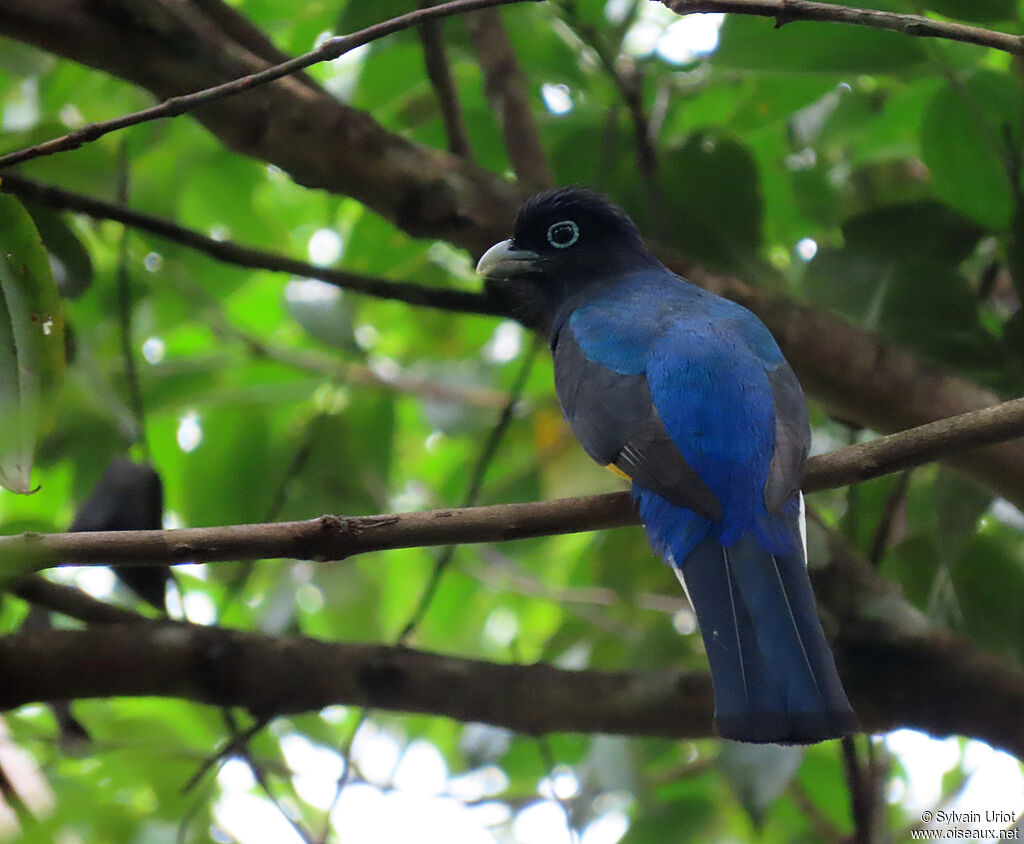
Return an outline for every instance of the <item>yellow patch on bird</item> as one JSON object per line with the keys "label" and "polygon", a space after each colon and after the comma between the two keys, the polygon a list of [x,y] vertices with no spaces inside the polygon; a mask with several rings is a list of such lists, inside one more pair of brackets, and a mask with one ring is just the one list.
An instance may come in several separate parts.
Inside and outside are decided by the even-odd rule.
{"label": "yellow patch on bird", "polygon": [[623,479],[630,482],[632,481],[631,477],[613,463],[609,463],[603,467]]}

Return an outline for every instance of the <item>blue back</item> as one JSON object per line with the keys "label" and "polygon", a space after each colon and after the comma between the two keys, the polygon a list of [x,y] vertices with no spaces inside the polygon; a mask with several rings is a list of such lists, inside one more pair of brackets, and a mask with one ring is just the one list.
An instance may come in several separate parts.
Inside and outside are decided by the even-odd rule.
{"label": "blue back", "polygon": [[[724,517],[717,524],[667,507],[666,518],[653,518],[653,524],[663,524],[675,541],[671,543],[674,556],[683,558],[709,531],[722,545],[730,546],[750,532],[765,550],[786,554],[793,550],[792,520],[768,514],[763,495],[775,446],[775,408],[768,372],[785,363],[780,350],[765,326],[743,306],[707,293],[665,270],[646,270],[607,287],[569,315],[569,327],[587,358],[624,375],[645,374],[654,405],[675,447],[720,500]],[[642,510],[658,506],[639,490],[633,494],[641,499]]]}

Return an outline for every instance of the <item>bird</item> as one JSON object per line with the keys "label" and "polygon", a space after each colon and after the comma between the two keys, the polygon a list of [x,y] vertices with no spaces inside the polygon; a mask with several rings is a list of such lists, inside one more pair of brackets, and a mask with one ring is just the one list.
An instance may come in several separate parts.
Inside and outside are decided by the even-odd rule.
{"label": "bird", "polygon": [[632,219],[606,195],[573,185],[536,194],[521,205],[510,238],[495,244],[480,257],[477,268],[488,288],[505,296],[521,318],[547,334],[553,358],[555,390],[564,416],[587,455],[631,482],[631,496],[653,550],[664,558],[682,583],[696,614],[709,663],[715,703],[715,724],[720,737],[751,743],[810,744],[854,733],[858,727],[818,617],[806,565],[806,532],[800,484],[811,437],[807,404],[798,380],[768,328],[747,308],[696,286],[669,270],[649,251]]}
{"label": "bird", "polygon": [[[161,528],[163,517],[163,487],[160,475],[150,464],[139,464],[122,455],[111,460],[89,495],[80,506],[69,529],[72,533],[114,530],[148,530]],[[166,613],[166,590],[173,577],[169,566],[141,566],[119,565],[112,567],[117,578],[141,598],[160,612]]]}

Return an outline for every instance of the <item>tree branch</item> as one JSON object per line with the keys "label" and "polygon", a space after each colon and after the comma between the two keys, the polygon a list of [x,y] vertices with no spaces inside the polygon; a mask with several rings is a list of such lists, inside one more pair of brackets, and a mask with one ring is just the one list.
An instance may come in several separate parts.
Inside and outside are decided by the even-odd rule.
{"label": "tree branch", "polygon": [[505,30],[498,9],[485,9],[466,16],[464,20],[475,50],[477,59],[485,78],[485,92],[503,133],[505,148],[514,171],[521,181],[535,188],[546,188],[554,185],[554,178],[541,141],[536,119],[530,106],[528,86]]}
{"label": "tree branch", "polygon": [[[27,533],[0,538],[0,572],[19,574],[65,564],[124,564],[150,565],[272,558],[338,560],[373,551],[463,543],[496,542],[625,526],[638,523],[627,492],[549,501],[357,517],[327,516],[303,521],[166,530],[48,534]],[[803,489],[813,491],[857,482],[1005,438],[1024,435],[1024,398],[844,449],[809,460]]]}
{"label": "tree branch", "polygon": [[275,253],[235,243],[229,240],[217,240],[161,217],[134,210],[124,205],[93,198],[32,180],[14,172],[4,172],[0,178],[0,190],[59,209],[82,213],[97,219],[110,219],[131,227],[186,246],[217,260],[243,267],[268,270],[317,279],[350,291],[378,298],[395,300],[414,305],[467,313],[490,315],[503,315],[498,303],[485,294],[433,287],[322,267]]}
{"label": "tree branch", "polygon": [[[229,96],[233,96],[277,80],[318,63],[336,59],[356,48],[404,29],[423,25],[435,19],[499,5],[523,2],[527,0],[452,0],[446,3],[426,7],[382,22],[352,34],[330,38],[312,51],[257,72],[185,95],[172,97],[155,106],[110,120],[87,125],[65,135],[0,157],[0,169],[36,158],[74,149],[115,131],[161,118],[177,116]],[[528,0],[535,3],[543,0]]]}
{"label": "tree branch", "polygon": [[991,407],[926,424],[897,434],[890,435],[813,458],[809,461],[803,488],[808,492],[840,487],[888,474],[997,442],[1024,436],[1024,398],[1007,401]]}
{"label": "tree branch", "polygon": [[[452,154],[465,158],[472,158],[471,148],[456,89],[447,57],[443,36],[443,23],[438,20],[430,20],[419,26],[418,31],[423,49],[426,72],[437,96],[448,141],[448,149]],[[424,0],[420,0],[421,7],[429,4]]]}
{"label": "tree branch", "polygon": [[660,0],[664,5],[679,15],[698,13],[719,12],[761,16],[774,18],[778,27],[794,21],[812,21],[842,23],[895,31],[909,36],[941,38],[989,47],[1017,55],[1024,55],[1024,37],[969,25],[932,19],[924,16],[850,7],[810,0]]}
{"label": "tree branch", "polygon": [[532,734],[561,730],[688,736],[708,735],[711,722],[711,688],[706,674],[565,671],[544,665],[502,665],[423,652],[397,646],[329,643],[302,637],[275,637],[218,628],[156,622],[130,625],[105,625],[80,631],[45,631],[16,634],[0,639],[0,668],[6,681],[0,691],[0,707],[7,709],[31,701],[126,695],[154,695],[178,697],[216,705],[245,707],[258,717],[319,709],[333,703],[443,715],[467,721],[485,721]]}
{"label": "tree branch", "polygon": [[[302,637],[284,637],[167,622],[111,624],[76,631],[50,630],[14,634],[0,639],[0,707],[7,709],[33,702],[119,696],[169,696],[220,706],[243,706],[258,718],[319,709],[331,704],[354,705],[485,722],[533,735],[561,731],[692,738],[712,736],[712,692],[708,676],[697,672],[564,670],[545,665],[507,665],[453,657],[394,646],[330,643]],[[908,634],[876,620],[843,633],[837,647],[841,669],[863,728],[871,732],[910,727],[941,735],[956,733],[979,738],[1024,757],[1024,678],[1017,671],[949,634],[928,630]]]}

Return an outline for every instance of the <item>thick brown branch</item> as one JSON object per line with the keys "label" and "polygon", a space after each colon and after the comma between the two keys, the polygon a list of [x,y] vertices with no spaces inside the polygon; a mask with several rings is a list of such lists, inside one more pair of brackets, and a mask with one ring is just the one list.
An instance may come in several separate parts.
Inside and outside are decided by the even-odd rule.
{"label": "thick brown branch", "polygon": [[452,0],[450,2],[424,8],[387,20],[352,34],[329,39],[310,52],[254,73],[214,86],[183,95],[172,97],[155,106],[106,121],[89,124],[63,136],[0,157],[0,168],[9,166],[40,157],[74,149],[114,131],[165,117],[174,117],[229,96],[233,96],[293,74],[315,64],[336,59],[358,47],[407,28],[423,25],[434,19],[468,12],[487,7],[522,2],[526,0]]}
{"label": "thick brown branch", "polygon": [[[29,534],[0,538],[0,572],[17,573],[66,564],[132,564],[152,565],[284,557],[333,561],[372,551],[462,543],[495,542],[623,526],[637,523],[627,492],[529,503],[358,517],[325,516],[306,521],[153,531]],[[1024,398],[810,459],[804,489],[816,490],[853,483],[1000,439],[1024,434]]]}
{"label": "thick brown branch", "polygon": [[0,709],[33,701],[133,695],[172,696],[225,706],[244,706],[258,716],[319,709],[333,703],[443,715],[467,721],[484,721],[532,734],[554,731],[578,731],[699,737],[708,734],[711,726],[711,688],[705,674],[566,671],[543,665],[501,665],[379,645],[336,644],[298,637],[280,637],[178,624],[106,625],[81,631],[50,631],[12,635],[0,640],[0,669],[6,681],[0,689]]}
{"label": "thick brown branch", "polygon": [[[152,622],[127,625],[104,625],[79,631],[51,630],[16,634],[0,639],[0,709],[33,702],[121,696],[167,696],[218,705],[245,707],[258,717],[320,709],[331,704],[357,705],[489,723],[529,734],[563,731],[694,738],[712,735],[711,682],[704,673],[564,670],[545,665],[508,665],[452,657],[400,647],[330,643],[302,637],[276,637],[218,628]],[[839,643],[840,665],[864,730],[880,731],[909,726],[939,735],[956,733],[974,736],[1024,756],[1024,676],[952,636],[932,631],[905,633],[881,622],[845,632]]]}
{"label": "thick brown branch", "polygon": [[714,12],[754,15],[775,18],[777,27],[794,21],[813,21],[842,23],[889,30],[912,36],[941,38],[989,47],[1017,55],[1024,55],[1024,37],[964,24],[937,20],[918,15],[857,8],[810,0],[662,0],[663,4],[679,15]]}

